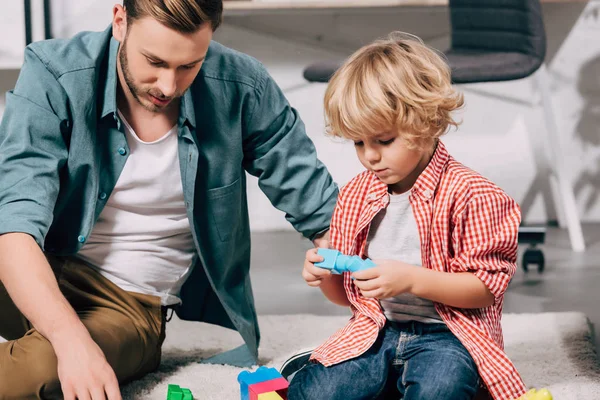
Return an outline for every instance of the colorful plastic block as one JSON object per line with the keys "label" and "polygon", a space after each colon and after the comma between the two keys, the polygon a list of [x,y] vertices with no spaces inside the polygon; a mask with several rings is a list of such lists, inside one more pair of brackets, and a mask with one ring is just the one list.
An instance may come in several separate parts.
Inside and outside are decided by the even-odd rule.
{"label": "colorful plastic block", "polygon": [[240,384],[241,400],[250,400],[249,393],[249,387],[250,385],[283,377],[275,368],[270,368],[261,366],[254,372],[244,371],[240,372],[237,379]]}
{"label": "colorful plastic block", "polygon": [[191,391],[186,388],[182,388],[178,385],[170,384],[168,386],[167,400],[193,400],[193,396]]}
{"label": "colorful plastic block", "polygon": [[258,395],[257,400],[284,400],[286,399],[282,397],[276,392],[268,392],[270,393],[266,393]]}
{"label": "colorful plastic block", "polygon": [[287,392],[289,385],[289,383],[284,377],[278,378],[253,384],[249,385],[249,400],[258,400],[260,394],[274,393],[278,394],[281,398],[286,399],[287,397]]}
{"label": "colorful plastic block", "polygon": [[321,255],[324,259],[324,261],[314,264],[319,267],[329,269],[334,274],[340,274],[344,272],[355,272],[371,268],[376,265],[371,259],[363,259],[358,256],[350,256],[342,254],[339,251],[331,249],[319,248],[317,254]]}

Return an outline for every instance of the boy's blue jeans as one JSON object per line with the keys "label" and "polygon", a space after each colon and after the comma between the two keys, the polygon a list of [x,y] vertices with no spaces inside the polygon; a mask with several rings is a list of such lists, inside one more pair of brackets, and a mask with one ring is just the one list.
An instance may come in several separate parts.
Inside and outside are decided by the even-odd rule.
{"label": "boy's blue jeans", "polygon": [[349,400],[372,399],[436,400],[470,400],[474,398],[479,386],[479,377],[476,365],[466,349],[444,324],[428,324],[416,322],[398,323],[388,322],[373,345],[367,352],[356,358],[327,368],[319,363],[309,363],[296,373],[290,384],[288,395],[289,400]]}

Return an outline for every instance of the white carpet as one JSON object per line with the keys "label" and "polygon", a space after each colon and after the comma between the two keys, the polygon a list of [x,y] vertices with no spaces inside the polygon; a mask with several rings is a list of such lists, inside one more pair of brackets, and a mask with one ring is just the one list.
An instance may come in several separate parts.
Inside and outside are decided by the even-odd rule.
{"label": "white carpet", "polygon": [[[518,314],[505,314],[503,321],[506,349],[529,387],[550,388],[555,400],[600,400],[600,363],[593,347],[591,328],[584,314],[571,312],[566,313]],[[167,326],[167,338],[164,346],[163,361],[159,370],[143,379],[123,387],[123,399],[165,400],[168,384],[173,383],[191,389],[196,400],[232,400],[240,398],[237,376],[241,369],[225,366],[200,364],[196,361],[235,347],[243,343],[236,332],[211,325],[180,321],[175,317]],[[328,317],[308,315],[291,315],[287,316],[267,316],[259,318],[263,338],[260,353],[260,363],[277,368],[291,355],[300,350],[311,348],[320,343],[347,321],[347,317]]]}
{"label": "white carpet", "polygon": [[[587,400],[600,399],[600,367],[592,342],[591,328],[586,317],[580,313],[545,313],[541,314],[508,314],[504,316],[503,323],[507,351],[529,387],[548,387],[556,400]],[[164,346],[163,361],[159,371],[123,388],[123,399],[137,399],[162,400],[166,399],[167,385],[173,383],[191,389],[195,399],[231,400],[240,398],[237,376],[241,369],[226,366],[198,364],[197,360],[208,357],[241,344],[241,340],[236,332],[209,325],[179,321],[174,318],[167,326],[167,339]],[[344,324],[348,317],[329,317],[306,315],[291,315],[287,316],[267,316],[259,318],[262,334],[262,345],[260,351],[261,363],[278,368],[287,357],[295,352],[321,343],[326,337]]]}

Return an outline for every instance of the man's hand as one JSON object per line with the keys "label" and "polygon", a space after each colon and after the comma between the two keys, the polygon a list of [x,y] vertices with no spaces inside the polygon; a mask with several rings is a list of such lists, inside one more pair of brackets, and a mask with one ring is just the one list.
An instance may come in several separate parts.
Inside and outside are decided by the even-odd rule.
{"label": "man's hand", "polygon": [[373,260],[377,266],[364,270],[355,272],[351,275],[354,279],[354,284],[358,287],[365,298],[373,298],[382,299],[396,296],[400,294],[410,292],[414,283],[415,275],[419,267],[414,266],[395,260]]}
{"label": "man's hand", "polygon": [[330,232],[328,229],[326,232],[318,236],[313,239],[313,243],[316,248],[329,248],[330,244]]}
{"label": "man's hand", "polygon": [[85,334],[81,334],[62,338],[58,342],[53,344],[58,361],[58,374],[65,400],[121,400],[120,388],[115,373],[107,361],[101,349],[85,330]]}
{"label": "man's hand", "polygon": [[318,249],[314,248],[307,251],[303,269],[302,276],[309,286],[316,287],[320,286],[323,280],[331,276],[330,270],[323,268],[318,267],[313,264],[324,260],[323,257],[317,254],[317,250]]}

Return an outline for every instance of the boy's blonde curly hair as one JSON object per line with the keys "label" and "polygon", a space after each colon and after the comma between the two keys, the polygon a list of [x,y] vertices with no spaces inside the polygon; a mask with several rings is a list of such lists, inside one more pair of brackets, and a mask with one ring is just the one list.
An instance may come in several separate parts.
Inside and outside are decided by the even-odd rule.
{"label": "boy's blonde curly hair", "polygon": [[394,32],[386,38],[376,41],[359,49],[338,69],[331,79],[326,91],[324,103],[327,133],[333,136],[356,140],[368,136],[394,131],[398,132],[410,148],[426,149],[433,145],[442,134],[446,133],[450,125],[457,126],[458,122],[452,118],[451,112],[461,107],[464,103],[462,94],[455,91],[451,84],[450,70],[442,55],[426,45],[418,37],[400,32]]}

